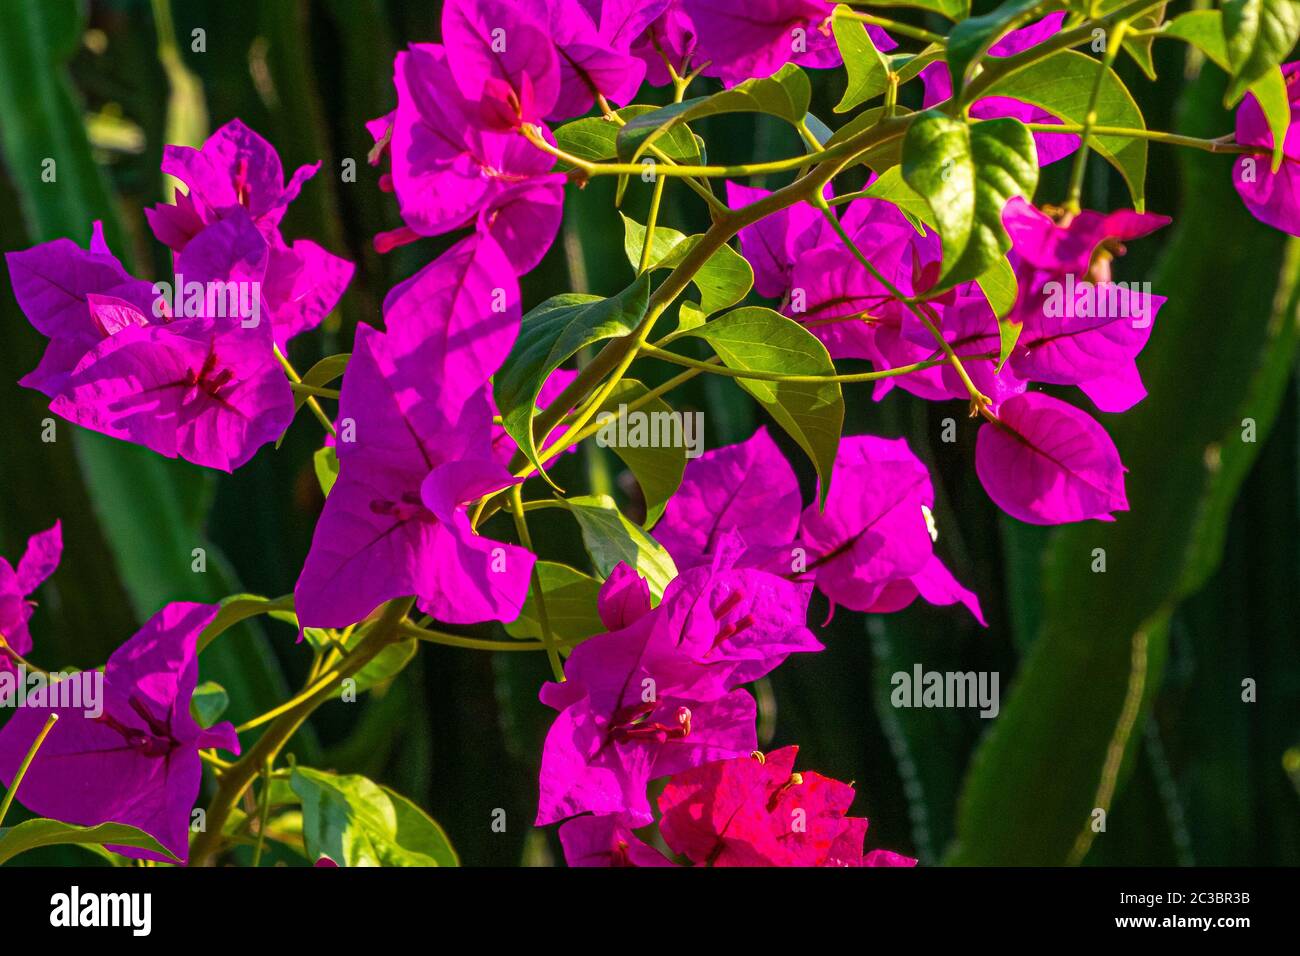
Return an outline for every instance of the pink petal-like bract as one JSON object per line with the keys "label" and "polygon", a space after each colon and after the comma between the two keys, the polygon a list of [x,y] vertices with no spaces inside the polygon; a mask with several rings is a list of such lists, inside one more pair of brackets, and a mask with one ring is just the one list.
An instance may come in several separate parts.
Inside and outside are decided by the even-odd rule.
{"label": "pink petal-like bract", "polygon": [[795,473],[765,429],[760,427],[748,441],[708,452],[687,464],[681,486],[669,501],[655,531],[655,538],[670,552],[678,569],[687,569],[710,559],[722,534],[738,530],[746,545],[757,548],[778,548],[792,544],[797,531],[802,502]]}
{"label": "pink petal-like bract", "polygon": [[1100,424],[1080,409],[1042,393],[1030,392],[1005,401],[998,413],[999,424],[983,424],[978,435],[975,460],[977,475],[992,500],[1010,515],[1031,524],[1047,525],[1092,519],[1113,521],[1113,512],[1128,510],[1123,467],[1113,442]]}
{"label": "pink petal-like bract", "polygon": [[504,0],[446,0],[442,8],[442,34],[454,80],[465,98],[478,104],[477,123],[490,128],[509,129],[525,122],[537,122],[551,113],[559,97],[561,81],[559,59],[546,27],[528,15],[518,4]]}
{"label": "pink petal-like bract", "polygon": [[[1246,154],[1235,158],[1233,165],[1233,183],[1244,204],[1254,217],[1266,224],[1292,235],[1300,235],[1300,61],[1282,65],[1292,120],[1285,138],[1281,167],[1274,173],[1269,153]],[[1271,150],[1274,142],[1272,133],[1258,101],[1253,93],[1248,93],[1239,105],[1236,116],[1235,139],[1237,143]]]}
{"label": "pink petal-like bract", "polygon": [[16,570],[5,558],[0,557],[0,638],[4,639],[0,647],[0,672],[15,669],[15,661],[4,649],[9,649],[25,657],[31,650],[32,642],[27,624],[33,612],[33,602],[29,601],[30,595],[57,569],[62,553],[62,525],[57,520],[52,527],[29,538],[26,549],[18,563]]}

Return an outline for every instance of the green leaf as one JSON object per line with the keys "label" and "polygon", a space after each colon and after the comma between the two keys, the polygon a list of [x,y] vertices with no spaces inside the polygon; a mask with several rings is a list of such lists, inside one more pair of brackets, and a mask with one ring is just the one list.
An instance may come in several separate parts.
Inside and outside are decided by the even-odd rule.
{"label": "green leaf", "polygon": [[994,312],[999,324],[1000,348],[997,370],[1001,369],[1017,342],[1024,323],[1013,321],[1007,317],[1014,306],[1018,296],[1018,284],[1014,270],[1006,258],[1002,257],[997,260],[993,266],[976,280]]}
{"label": "green leaf", "polygon": [[[688,333],[707,341],[728,369],[806,375],[834,375],[835,367],[824,345],[801,324],[764,307],[746,307],[734,310]],[[798,382],[737,378],[737,384],[754,397],[809,456],[820,479],[822,502],[829,491],[831,472],[841,433],[845,407],[839,382]]]}
{"label": "green leaf", "polygon": [[[616,142],[620,124],[600,116],[579,119],[558,128],[554,133],[557,144],[562,150],[587,161],[598,162],[615,158],[617,154]],[[676,162],[695,166],[701,159],[700,147],[696,138],[687,125],[679,122],[655,144],[660,151]],[[661,108],[654,105],[635,104],[616,111],[617,115],[626,122]]]}
{"label": "green leaf", "polygon": [[887,201],[898,207],[917,229],[919,233],[924,234],[924,225],[936,226],[935,218],[926,199],[909,186],[903,178],[901,166],[894,166],[884,172],[865,191],[869,196]]}
{"label": "green leaf", "polygon": [[952,79],[954,95],[958,95],[964,86],[966,73],[971,63],[986,52],[1005,33],[1032,19],[1042,5],[1041,0],[1006,0],[998,7],[986,15],[962,20],[954,28],[948,36],[947,59]]}
{"label": "green leaf", "polygon": [[341,866],[378,866],[397,867],[420,866],[459,867],[459,860],[444,831],[430,816],[406,798],[359,775],[337,775],[298,766],[292,772],[291,787],[303,803],[303,835],[309,859],[315,860],[325,855]]}
{"label": "green leaf", "polygon": [[1012,310],[1018,295],[1018,284],[1014,270],[1006,258],[1002,256],[985,272],[975,280],[992,308],[996,317],[1000,319]]}
{"label": "green leaf", "polygon": [[1291,109],[1286,81],[1280,68],[1274,68],[1250,86],[1249,92],[1254,95],[1264,114],[1273,140],[1271,163],[1272,171],[1276,172],[1281,168],[1291,119]]}
{"label": "green leaf", "polygon": [[1286,59],[1300,38],[1300,3],[1295,0],[1224,0],[1222,12],[1222,25],[1231,80],[1224,98],[1224,105],[1230,107],[1236,104],[1252,84]]}
{"label": "green leaf", "polygon": [[[1142,36],[1126,35],[1123,41],[1123,48],[1143,72],[1149,80],[1155,81],[1157,77],[1153,56],[1153,47],[1156,34],[1153,32]],[[1160,7],[1143,15],[1133,21],[1133,29],[1143,31],[1156,31],[1164,20],[1166,5]]]}
{"label": "green leaf", "polygon": [[[660,397],[641,406],[636,413],[645,425],[639,429],[635,422],[626,431],[627,443],[619,442],[618,419],[622,406],[629,405],[645,396],[649,390],[642,382],[623,378],[597,410],[596,421],[609,423],[597,434],[598,444],[611,449],[630,469],[642,491],[646,506],[645,529],[651,529],[662,514],[667,502],[680,486],[686,463],[688,445],[686,431],[689,413],[677,413]],[[698,429],[690,437],[701,444],[703,436]]]}
{"label": "green leaf", "polygon": [[833,110],[837,113],[848,112],[857,106],[885,92],[888,86],[889,65],[873,43],[863,23],[834,14],[850,9],[842,5],[835,8],[832,20],[833,32],[844,63],[847,80],[847,86],[843,98]]}
{"label": "green leaf", "polygon": [[[1086,120],[1091,96],[1100,62],[1077,51],[1063,50],[1006,75],[991,85],[984,93],[988,96],[1007,96],[1038,106],[1067,123],[1082,125]],[[1135,208],[1140,211],[1144,208],[1144,190],[1148,147],[1147,140],[1116,136],[1091,136],[1092,148],[1120,172],[1130,190]],[[1142,113],[1132,96],[1114,71],[1106,69],[1096,106],[1096,125],[1141,129],[1146,128]]]}
{"label": "green leaf", "polygon": [[[729,245],[722,244],[693,276],[692,282],[700,292],[701,302],[691,309],[701,321],[709,315],[735,304],[746,296],[753,284],[753,271],[747,260]],[[675,268],[703,237],[699,235],[686,236],[680,232],[667,227],[657,226],[653,235],[648,272]],[[625,232],[625,252],[634,269],[639,268],[646,230],[644,226],[621,213]]]}
{"label": "green leaf", "polygon": [[889,68],[898,75],[900,86],[905,83],[917,77],[926,66],[945,59],[946,49],[942,44],[930,44],[918,53],[914,54],[902,53],[892,53],[889,57]]}
{"label": "green leaf", "polygon": [[77,826],[43,818],[29,820],[9,828],[0,828],[0,866],[24,852],[43,847],[67,844],[80,844],[88,847],[109,844],[147,850],[173,860],[172,855],[152,837],[137,828],[122,824],[106,823],[91,827]]}
{"label": "green leaf", "polygon": [[1011,244],[1000,219],[1003,207],[1012,196],[1033,196],[1039,174],[1032,136],[1022,123],[1013,119],[998,119],[970,125],[933,110],[920,115],[910,127],[904,141],[902,173],[905,182],[928,200],[943,241],[943,271],[937,283],[944,288],[980,276],[1006,254]]}
{"label": "green leaf", "polygon": [[328,496],[337,479],[340,467],[334,446],[324,446],[313,453],[313,461],[314,471],[323,494]]}
{"label": "green leaf", "polygon": [[565,294],[550,298],[523,316],[519,335],[504,365],[494,378],[494,395],[502,416],[504,428],[548,482],[554,486],[540,464],[532,426],[538,394],[547,377],[564,362],[584,347],[603,340],[630,334],[645,316],[649,295],[650,275],[644,274],[616,296],[606,299],[591,295]]}
{"label": "green leaf", "polygon": [[229,696],[222,686],[212,681],[205,681],[197,686],[191,701],[191,713],[202,728],[209,728],[219,720],[229,705]]}
{"label": "green leaf", "polygon": [[803,120],[809,108],[811,88],[806,74],[795,64],[787,64],[770,77],[747,80],[730,89],[709,96],[695,98],[663,107],[632,119],[617,133],[617,155],[622,162],[635,162],[649,146],[681,124],[705,117],[728,113],[753,112],[770,114],[797,126]]}
{"label": "green leaf", "polygon": [[621,561],[639,572],[649,585],[651,592],[657,599],[678,572],[670,555],[643,528],[626,518],[618,509],[614,500],[607,495],[593,495],[566,500],[564,504],[578,522],[586,549],[598,573],[606,578]]}
{"label": "green leaf", "polygon": [[[418,640],[413,639],[391,644],[386,647],[354,676],[356,682],[355,691],[361,693],[392,680],[410,663],[418,651]],[[349,688],[341,687],[338,695],[342,697]]]}
{"label": "green leaf", "polygon": [[[538,561],[535,566],[545,600],[548,622],[554,635],[563,640],[574,640],[591,636],[605,630],[597,609],[597,599],[601,585],[600,581],[568,565],[546,561]],[[505,629],[510,636],[521,639],[542,639],[542,630],[537,612],[534,593],[531,588],[521,613],[515,621],[505,624]]]}
{"label": "green leaf", "polygon": [[241,593],[222,598],[218,613],[200,635],[197,645],[198,652],[206,650],[216,638],[242,621],[273,611],[290,611],[294,608],[292,594],[273,600],[260,595]]}
{"label": "green leaf", "polygon": [[[311,367],[302,377],[303,384],[318,387],[324,387],[344,374],[348,363],[351,357],[351,353],[340,353],[323,358]],[[294,398],[295,411],[302,407],[310,396],[303,394],[296,394]]]}
{"label": "green leaf", "polygon": [[1227,48],[1223,33],[1222,12],[1218,10],[1194,10],[1182,14],[1172,20],[1161,33],[1162,37],[1181,39],[1193,45],[1202,52],[1213,62],[1225,71],[1229,69]]}
{"label": "green leaf", "polygon": [[[1229,56],[1223,30],[1223,13],[1218,10],[1196,10],[1184,14],[1174,19],[1161,35],[1182,40],[1191,44],[1222,69],[1230,71]],[[1280,169],[1291,118],[1289,99],[1284,78],[1279,67],[1266,72],[1251,84],[1248,91],[1255,96],[1261,107],[1273,138],[1272,167],[1275,172]]]}

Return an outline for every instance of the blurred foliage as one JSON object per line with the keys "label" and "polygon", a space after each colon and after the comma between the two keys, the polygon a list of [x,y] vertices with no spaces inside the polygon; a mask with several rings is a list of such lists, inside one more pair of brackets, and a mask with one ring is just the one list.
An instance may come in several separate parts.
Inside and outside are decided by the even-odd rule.
{"label": "blurred foliage", "polygon": [[[1300,864],[1300,806],[1282,757],[1300,741],[1300,403],[1295,378],[1294,249],[1246,216],[1229,185],[1229,159],[1151,146],[1147,208],[1174,216],[1177,226],[1133,245],[1116,272],[1171,297],[1140,360],[1152,397],[1126,416],[1101,416],[1129,466],[1133,510],[1115,523],[1047,531],[1002,517],[981,490],[971,467],[975,432],[959,403],[924,403],[896,390],[875,404],[866,385],[846,390],[846,432],[905,436],[935,474],[940,554],[981,597],[990,626],[980,629],[962,610],[916,607],[871,619],[840,610],[825,632],[826,653],[794,658],[771,676],[772,746],[799,743],[801,765],[858,784],[856,812],[872,818],[869,844],[915,853],[925,862],[1059,863],[1087,848],[1087,864]],[[0,247],[9,251],[64,234],[84,244],[93,218],[105,219],[112,248],[144,278],[164,274],[166,251],[151,241],[141,210],[169,195],[157,167],[162,144],[239,117],[276,144],[286,167],[323,161],[282,224],[287,237],[310,237],[359,263],[353,286],[322,332],[294,343],[291,358],[301,368],[349,346],[356,322],[378,323],[382,294],[450,243],[431,239],[378,257],[369,238],[398,224],[393,200],[378,190],[363,122],[392,108],[391,61],[400,43],[437,39],[439,5],[408,0],[271,0],[257,5],[191,0],[166,0],[9,0],[0,11]],[[67,548],[31,626],[41,662],[93,666],[165,600],[210,600],[244,589],[270,595],[291,591],[322,502],[311,462],[322,436],[302,415],[278,451],[267,448],[235,475],[218,477],[59,424],[56,443],[40,441],[46,402],[15,382],[35,365],[44,343],[19,312],[6,283],[0,298],[0,552],[14,559],[28,535],[62,518]],[[467,865],[545,863],[560,858],[553,834],[533,834],[537,764],[550,713],[535,696],[548,671],[542,655],[487,654],[430,646],[397,679],[350,704],[329,704],[289,749],[304,763],[385,784],[433,814]],[[524,282],[525,308],[566,290],[611,295],[631,281],[610,179],[569,193],[565,228],[546,259]],[[303,679],[310,656],[282,623],[229,631],[203,657],[203,675],[228,689],[232,719],[246,719]],[[1220,103],[1225,80],[1212,65],[1188,76],[1182,46],[1161,42],[1154,51],[1160,79],[1150,84],[1131,62],[1119,65],[1152,127],[1216,136],[1232,127]],[[888,676],[920,661],[926,669],[999,671],[1003,714],[990,723],[971,711],[894,709]],[[716,164],[775,158],[801,149],[795,134],[770,116],[718,115],[694,123]],[[670,398],[679,410],[704,410],[709,446],[745,439],[764,415],[731,381],[703,375]],[[594,446],[556,464],[560,484],[615,495],[635,518],[643,505],[622,461]],[[545,510],[532,519],[546,559],[586,566],[569,516]],[[668,189],[661,222],[690,235],[708,225],[703,205],[685,189]],[[1122,179],[1094,156],[1086,204],[1105,210],[1128,202]],[[837,126],[844,74],[812,70],[812,113]],[[1106,832],[1076,848],[1104,774],[1115,785]],[[1038,200],[1060,200],[1067,170],[1044,169]],[[650,187],[632,182],[622,208],[643,222]],[[806,456],[780,436],[811,500],[814,478]],[[31,862],[91,862],[83,850],[32,853]],[[1133,634],[1141,632],[1143,682],[1132,681]],[[1240,444],[1240,418],[1257,419],[1259,444]],[[635,373],[651,387],[671,373],[646,362]],[[1090,572],[1091,548],[1107,548],[1107,574]],[[58,183],[39,181],[44,157],[58,159]],[[959,420],[957,443],[939,441],[945,418]],[[190,571],[195,547],[208,549],[208,572]],[[1242,679],[1258,681],[1258,702],[1242,703]],[[860,186],[862,170],[843,177],[841,192]],[[339,175],[347,159],[356,161],[356,183]],[[504,834],[491,827],[495,810],[507,814]],[[193,52],[194,30],[204,30],[205,52]]]}

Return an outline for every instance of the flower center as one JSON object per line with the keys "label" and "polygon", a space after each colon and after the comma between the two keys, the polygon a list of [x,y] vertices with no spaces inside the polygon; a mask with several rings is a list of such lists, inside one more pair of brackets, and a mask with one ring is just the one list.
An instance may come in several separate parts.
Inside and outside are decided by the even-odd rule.
{"label": "flower center", "polygon": [[402,494],[398,500],[377,498],[370,501],[370,510],[376,514],[394,517],[397,521],[408,521],[418,519],[428,513],[418,493],[412,492],[407,492]]}
{"label": "flower center", "polygon": [[220,392],[234,379],[234,371],[228,368],[217,369],[218,358],[214,350],[210,350],[201,368],[197,371],[192,368],[188,368],[182,382],[188,387],[197,388],[214,398],[221,398]]}
{"label": "flower center", "polygon": [[615,712],[609,738],[615,741],[644,741],[660,743],[689,736],[692,724],[692,714],[689,708],[680,705],[676,712],[676,726],[667,726],[657,721],[647,720],[656,705],[652,702],[621,709]]}
{"label": "flower center", "polygon": [[756,619],[752,613],[747,613],[735,620],[724,623],[724,619],[739,606],[743,603],[746,594],[741,590],[735,590],[730,593],[714,611],[714,617],[718,621],[719,627],[713,640],[711,649],[715,650],[725,641],[754,624]]}
{"label": "flower center", "polygon": [[177,747],[179,742],[172,736],[169,725],[152,717],[142,701],[133,696],[130,700],[130,705],[142,719],[148,729],[141,729],[128,726],[105,712],[98,719],[117,732],[124,738],[128,745],[143,756],[154,758],[166,756]]}
{"label": "flower center", "polygon": [[247,158],[241,158],[237,166],[234,184],[238,203],[246,208],[249,206],[250,194],[248,183],[248,174],[249,168]]}

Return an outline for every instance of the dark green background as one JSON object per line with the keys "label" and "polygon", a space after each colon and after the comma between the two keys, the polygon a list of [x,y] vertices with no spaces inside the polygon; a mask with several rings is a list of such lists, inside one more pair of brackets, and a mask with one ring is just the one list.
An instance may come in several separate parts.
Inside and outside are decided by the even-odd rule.
{"label": "dark green background", "polygon": [[[1119,279],[1150,278],[1169,299],[1140,363],[1151,397],[1125,416],[1100,415],[1129,466],[1130,514],[1056,531],[1022,526],[997,512],[972,474],[974,435],[961,403],[929,404],[897,391],[877,405],[864,384],[847,389],[848,431],[906,436],[936,476],[940,554],[980,596],[991,626],[982,630],[961,610],[922,607],[871,619],[841,611],[825,633],[826,653],[789,661],[760,689],[765,745],[800,744],[800,766],[858,783],[856,812],[872,818],[869,843],[919,855],[925,863],[1065,863],[1092,807],[1110,755],[1119,790],[1087,864],[1298,864],[1300,815],[1283,754],[1300,744],[1300,492],[1293,286],[1299,261],[1284,237],[1250,220],[1230,187],[1230,159],[1152,145],[1147,207],[1174,216],[1175,226],[1136,244],[1116,267]],[[47,667],[96,665],[164,601],[291,591],[322,502],[309,459],[322,434],[303,413],[278,452],[268,447],[234,476],[218,476],[59,424],[56,443],[41,442],[44,397],[15,385],[44,347],[4,287],[0,307],[0,552],[15,562],[28,535],[62,518],[66,545],[62,568],[40,591],[33,658]],[[202,94],[173,103],[171,120],[200,133],[238,116],[274,143],[288,168],[324,160],[282,224],[286,238],[309,237],[358,262],[357,278],[325,329],[293,343],[298,369],[348,346],[356,322],[378,323],[383,293],[449,244],[437,239],[377,257],[370,237],[399,224],[393,199],[378,191],[363,122],[392,108],[391,57],[401,44],[438,38],[438,4],[394,0],[176,2],[174,28]],[[0,8],[0,249],[13,250],[65,234],[85,244],[93,217],[106,219],[113,249],[143,277],[164,276],[166,251],[151,240],[141,209],[163,199],[158,163],[170,112],[153,6],[145,0],[75,4],[67,0],[11,0]],[[553,835],[533,832],[537,762],[550,713],[535,700],[548,669],[540,655],[497,655],[431,647],[382,693],[324,709],[290,749],[301,762],[384,781],[432,811],[468,864],[518,864],[559,858]],[[566,289],[612,294],[631,280],[609,178],[570,192],[564,231],[541,266],[524,280],[526,307]],[[203,657],[203,675],[228,687],[236,721],[264,710],[304,676],[308,650],[274,622],[226,635]],[[1151,127],[1215,136],[1231,130],[1218,71],[1187,63],[1183,47],[1160,40],[1156,84],[1120,62]],[[992,723],[967,712],[892,709],[888,675],[918,662],[933,670],[999,670],[1003,715]],[[801,148],[780,122],[743,115],[699,123],[712,163],[777,158]],[[762,417],[731,382],[706,376],[671,399],[676,407],[704,409],[710,446],[745,439]],[[615,460],[586,453],[566,459],[556,474],[568,488],[592,482],[637,507]],[[541,512],[534,532],[545,557],[582,563],[573,528],[560,514]],[[696,196],[670,186],[662,222],[692,232],[706,224]],[[1116,177],[1094,159],[1085,198],[1105,210],[1129,201]],[[834,127],[842,74],[814,70],[814,113]],[[1063,199],[1066,169],[1045,170],[1039,202]],[[641,217],[649,186],[633,183],[626,204]],[[71,850],[24,860],[83,863],[92,858]],[[208,573],[190,571],[192,548],[208,548]],[[955,446],[938,440],[946,417],[959,422]],[[58,182],[40,182],[40,161],[56,158]],[[1242,419],[1258,422],[1258,443],[1241,442]],[[1258,682],[1258,702],[1241,702],[1242,679]],[[206,30],[206,53],[189,51],[193,29]],[[1107,573],[1090,572],[1096,547],[1107,552]],[[811,469],[787,442],[809,494]],[[494,808],[507,810],[505,834],[490,829]],[[632,374],[657,383],[665,372],[648,364]],[[356,160],[357,182],[342,182],[341,162]]]}

